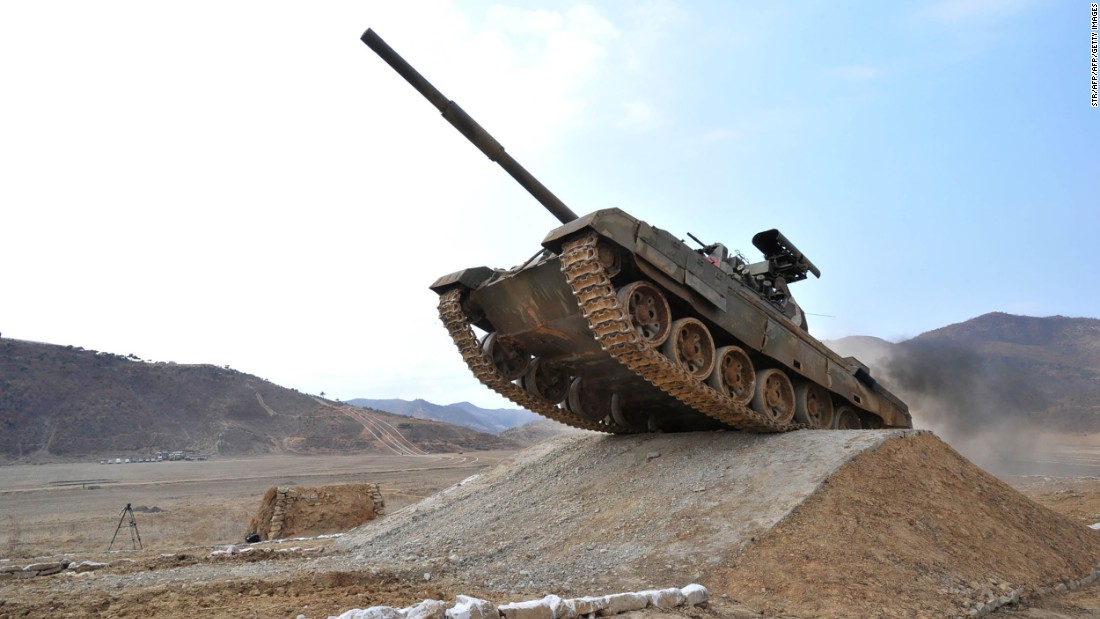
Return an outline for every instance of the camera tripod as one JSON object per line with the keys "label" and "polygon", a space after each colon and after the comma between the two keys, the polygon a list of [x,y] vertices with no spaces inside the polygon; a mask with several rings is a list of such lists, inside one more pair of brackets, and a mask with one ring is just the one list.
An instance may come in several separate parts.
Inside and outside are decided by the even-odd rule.
{"label": "camera tripod", "polygon": [[120,518],[119,523],[108,549],[110,551],[121,529],[128,516],[128,525],[132,542],[133,549],[143,549],[134,513],[130,503],[127,503],[120,513]]}

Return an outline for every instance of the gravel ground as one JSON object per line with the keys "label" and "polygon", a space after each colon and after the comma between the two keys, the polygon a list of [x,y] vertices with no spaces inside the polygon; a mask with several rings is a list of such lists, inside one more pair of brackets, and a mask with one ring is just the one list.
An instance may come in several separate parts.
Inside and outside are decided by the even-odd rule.
{"label": "gravel ground", "polygon": [[773,436],[720,432],[668,435],[563,437],[527,452],[511,465],[500,467],[342,538],[336,545],[353,553],[360,565],[385,564],[465,576],[502,590],[559,589],[580,593],[594,589],[610,592],[692,582],[740,551],[756,535],[773,527],[849,459],[890,439],[911,435],[914,431],[799,432]]}

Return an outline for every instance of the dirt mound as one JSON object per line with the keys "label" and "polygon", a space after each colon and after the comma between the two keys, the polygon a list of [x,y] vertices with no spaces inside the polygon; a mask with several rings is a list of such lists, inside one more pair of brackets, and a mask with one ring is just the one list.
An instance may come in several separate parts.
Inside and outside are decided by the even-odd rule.
{"label": "dirt mound", "polygon": [[264,540],[342,532],[370,521],[383,513],[384,503],[377,484],[347,484],[312,487],[269,488],[263,497],[260,508],[249,524],[249,532],[255,532]]}
{"label": "dirt mound", "polygon": [[[794,513],[770,531],[712,581],[718,589],[754,606],[778,613],[785,609],[824,615],[843,615],[855,608],[919,608],[932,616],[961,616],[977,602],[1016,591],[1027,597],[1044,587],[1087,576],[1100,559],[1100,533],[1036,503],[974,465],[933,435],[887,442],[874,451],[862,454],[830,479]],[[900,613],[882,611],[881,616],[908,616]]]}
{"label": "dirt mound", "polygon": [[557,438],[520,453],[514,461],[388,516],[385,520],[345,536],[338,545],[352,549],[366,562],[456,565],[483,575],[488,586],[519,588],[604,587],[610,592],[640,589],[652,584],[696,581],[706,573],[728,564],[729,557],[779,522],[849,459],[890,439],[908,435],[909,431],[875,432],[801,432],[769,436],[724,432],[627,436],[586,435]]}
{"label": "dirt mound", "polygon": [[337,545],[353,552],[357,564],[385,563],[476,582],[497,591],[545,590],[560,594],[591,594],[697,581],[731,602],[777,614],[807,616],[910,616],[915,610],[934,616],[958,616],[991,596],[1030,595],[1040,587],[1087,576],[1100,559],[1100,534],[1038,505],[970,463],[933,435],[911,431],[836,431],[761,436],[727,432],[623,437],[561,437],[523,453],[516,460],[345,536]]}

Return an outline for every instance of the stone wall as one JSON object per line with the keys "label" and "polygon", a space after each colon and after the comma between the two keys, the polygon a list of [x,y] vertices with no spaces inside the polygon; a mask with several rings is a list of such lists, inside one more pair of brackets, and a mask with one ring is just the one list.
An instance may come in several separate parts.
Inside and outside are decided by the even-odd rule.
{"label": "stone wall", "polygon": [[249,524],[249,531],[257,533],[264,541],[299,536],[307,536],[346,531],[384,514],[384,500],[377,484],[365,483],[314,487],[271,487],[264,495],[260,508]]}

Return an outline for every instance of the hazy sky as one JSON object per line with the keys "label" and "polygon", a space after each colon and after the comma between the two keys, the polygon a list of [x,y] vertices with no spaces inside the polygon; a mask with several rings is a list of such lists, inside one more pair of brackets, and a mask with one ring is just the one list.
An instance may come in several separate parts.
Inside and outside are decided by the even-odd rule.
{"label": "hazy sky", "polygon": [[469,374],[436,317],[433,279],[468,266],[512,267],[532,255],[557,221],[441,119],[436,111],[358,40],[368,25],[499,139],[509,151],[578,213],[615,206],[675,234],[723,242],[757,259],[751,235],[777,226],[819,266],[823,275],[793,288],[821,339],[861,333],[896,340],[992,311],[1037,315],[1100,316],[1095,235],[1100,228],[1100,110],[1090,106],[1089,2],[954,0],[938,2],[623,2],[0,2],[0,242],[0,330],[3,336],[79,346],[156,360],[227,365],[292,388],[336,397],[413,398],[509,407]]}

